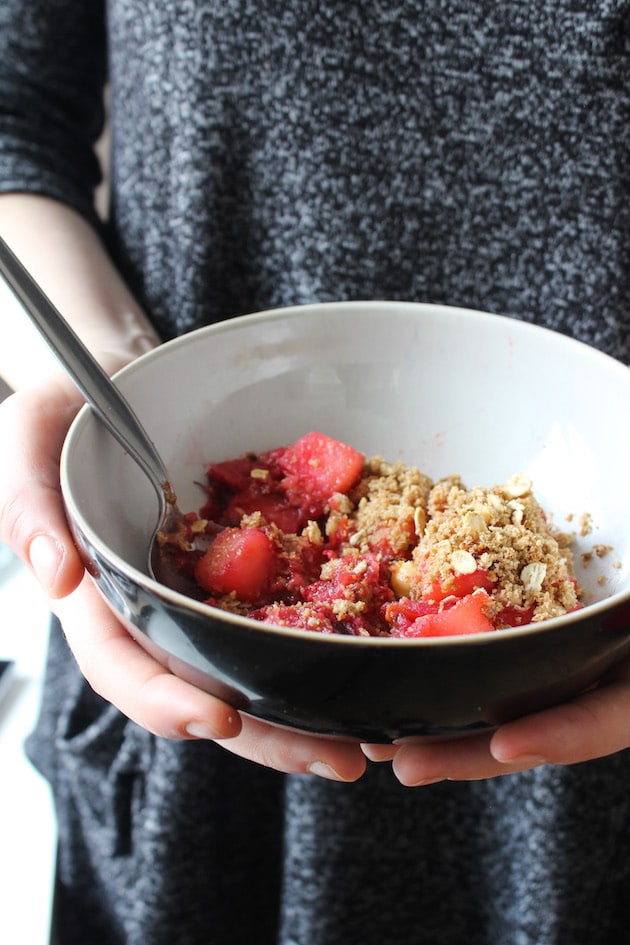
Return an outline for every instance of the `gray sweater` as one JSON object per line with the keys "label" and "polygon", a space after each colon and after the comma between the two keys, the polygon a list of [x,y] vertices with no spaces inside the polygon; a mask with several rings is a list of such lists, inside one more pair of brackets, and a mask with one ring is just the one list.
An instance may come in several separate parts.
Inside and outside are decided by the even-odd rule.
{"label": "gray sweater", "polygon": [[[345,298],[402,298],[485,308],[559,329],[630,362],[630,10],[622,0],[479,0],[334,0],[108,1],[104,11],[97,0],[3,0],[0,10],[0,191],[27,190],[56,196],[92,219],[164,338],[224,317],[277,305]],[[488,782],[446,783],[418,790],[400,788],[388,767],[373,766],[355,786],[279,775],[235,758],[212,744],[156,740],[97,698],[84,683],[55,625],[42,715],[28,751],[53,784],[60,823],[59,918],[62,945],[198,945],[583,945],[609,945],[628,940],[630,863],[628,754],[569,768],[547,768]],[[110,81],[113,164],[109,221],[102,225],[92,209],[98,169],[91,147],[101,128],[104,79]]]}

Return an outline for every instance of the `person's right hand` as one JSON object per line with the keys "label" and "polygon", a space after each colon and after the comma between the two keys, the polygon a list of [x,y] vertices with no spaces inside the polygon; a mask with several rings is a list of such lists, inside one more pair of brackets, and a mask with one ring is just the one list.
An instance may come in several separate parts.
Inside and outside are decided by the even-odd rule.
{"label": "person's right hand", "polygon": [[204,738],[221,741],[227,749],[256,762],[286,772],[314,774],[337,780],[352,781],[362,775],[366,762],[358,742],[346,743],[279,728],[236,712],[231,706],[172,675],[137,644],[109,609],[86,572],[71,536],[64,512],[59,479],[59,462],[62,445],[70,423],[83,401],[64,375],[59,374],[20,390],[0,405],[0,540],[13,549],[33,571],[61,621],[71,649],[89,685],[131,719],[157,735],[172,738]]}

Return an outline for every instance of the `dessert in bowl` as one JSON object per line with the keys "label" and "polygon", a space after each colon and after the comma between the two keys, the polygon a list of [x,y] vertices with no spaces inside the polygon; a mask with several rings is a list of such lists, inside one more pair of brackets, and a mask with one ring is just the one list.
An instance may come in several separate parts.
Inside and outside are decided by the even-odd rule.
{"label": "dessert in bowl", "polygon": [[150,577],[146,555],[157,517],[157,497],[142,473],[87,407],[79,414],[67,438],[62,459],[62,487],[69,519],[94,581],[131,634],[173,672],[248,712],[272,722],[333,736],[385,742],[409,736],[441,736],[478,730],[561,701],[592,685],[630,652],[630,442],[622,421],[630,407],[630,373],[624,365],[563,335],[498,315],[429,304],[389,302],[345,302],[287,308],[236,318],[168,342],[120,372],[116,380],[166,461],[180,509],[199,511],[207,498],[203,485],[208,464],[291,443],[316,430],[361,452],[418,467],[434,481],[456,474],[470,487],[489,487],[520,475],[531,480],[536,498],[558,529],[571,531],[576,578],[583,591],[580,609],[544,621],[488,632],[407,638],[322,633],[255,620],[191,598]]}

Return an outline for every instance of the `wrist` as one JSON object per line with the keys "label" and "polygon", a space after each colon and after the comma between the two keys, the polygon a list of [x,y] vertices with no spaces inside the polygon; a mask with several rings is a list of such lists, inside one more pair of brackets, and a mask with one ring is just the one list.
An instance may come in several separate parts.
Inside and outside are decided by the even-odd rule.
{"label": "wrist", "polygon": [[[4,195],[0,200],[0,226],[9,245],[59,311],[106,371],[111,374],[161,342],[157,333],[113,265],[98,236],[85,221],[68,208],[52,200],[31,195]],[[31,386],[34,380],[54,373],[57,364],[53,355],[8,287],[0,282],[0,312],[5,330],[0,356],[0,374],[14,390]]]}

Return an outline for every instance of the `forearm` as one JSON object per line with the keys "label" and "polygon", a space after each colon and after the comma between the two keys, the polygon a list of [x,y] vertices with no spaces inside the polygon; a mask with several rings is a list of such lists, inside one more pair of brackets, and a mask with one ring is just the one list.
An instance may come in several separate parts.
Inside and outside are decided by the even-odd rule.
{"label": "forearm", "polygon": [[[110,373],[159,343],[158,336],[114,267],[96,232],[83,218],[63,204],[47,198],[28,194],[9,194],[0,196],[0,234],[97,358]],[[2,282],[0,286],[0,322],[3,343],[0,347],[0,375],[15,390],[30,385],[46,374],[59,372],[52,355],[31,324],[21,305]]]}

